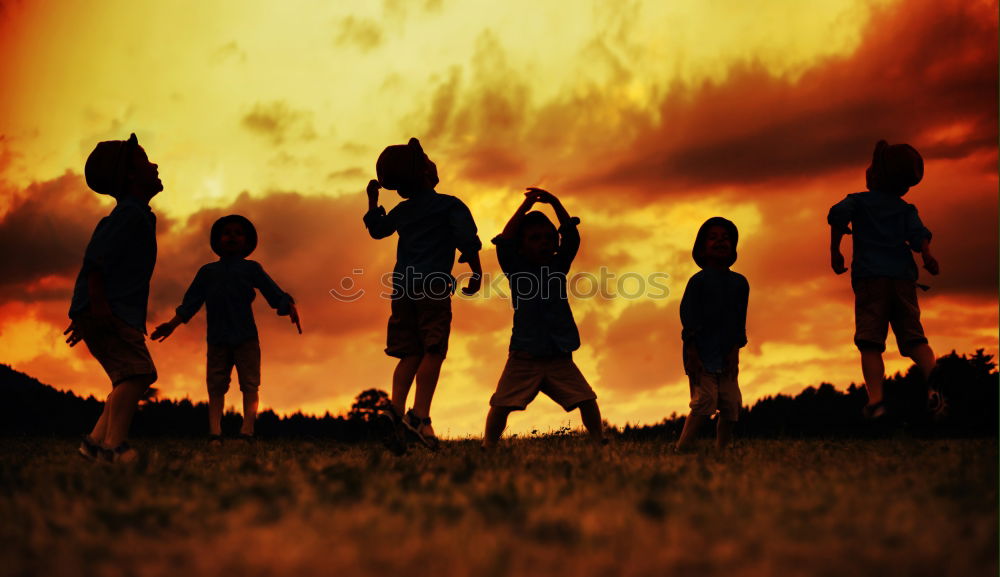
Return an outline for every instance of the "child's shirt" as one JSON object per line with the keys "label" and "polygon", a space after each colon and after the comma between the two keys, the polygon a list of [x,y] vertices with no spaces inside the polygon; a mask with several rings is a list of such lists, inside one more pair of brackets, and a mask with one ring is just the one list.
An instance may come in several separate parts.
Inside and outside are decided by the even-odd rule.
{"label": "child's shirt", "polygon": [[[455,197],[431,191],[403,200],[387,214],[381,205],[364,215],[364,222],[372,238],[379,239],[398,233],[399,237],[393,277],[393,286],[397,294],[405,287],[412,293],[424,287],[424,283],[444,278],[448,283],[449,292],[454,286],[454,279],[451,274],[455,259],[455,250],[464,255],[478,252],[482,247],[471,212],[463,202]],[[431,285],[438,291],[437,285]]]}
{"label": "child's shirt", "polygon": [[571,223],[560,227],[561,240],[556,253],[548,264],[539,265],[528,262],[517,250],[516,240],[498,236],[491,241],[496,245],[497,257],[502,270],[508,278],[514,315],[509,350],[525,352],[535,357],[548,357],[577,350],[580,345],[579,333],[567,299],[567,274],[581,244],[575,218]]}
{"label": "child's shirt", "polygon": [[728,269],[705,268],[691,277],[687,284],[680,306],[680,315],[683,329],[682,340],[694,344],[706,372],[721,373],[725,368],[725,357],[732,349],[745,346],[747,342],[746,325],[749,291],[749,284],[744,276]]}
{"label": "child's shirt", "polygon": [[846,233],[849,224],[853,224],[853,239],[852,278],[884,277],[912,280],[918,279],[918,269],[910,251],[919,252],[923,239],[931,239],[931,233],[923,224],[914,205],[907,203],[895,194],[872,191],[866,191],[849,195],[830,209],[827,222],[833,227]]}
{"label": "child's shirt", "polygon": [[204,302],[207,312],[207,343],[215,345],[236,345],[249,340],[259,338],[251,306],[256,296],[255,289],[259,290],[269,304],[280,315],[288,315],[294,300],[269,277],[258,262],[237,257],[225,257],[201,267],[183,298],[182,304],[176,309],[176,314],[186,323],[195,315]]}
{"label": "child's shirt", "polygon": [[156,232],[156,217],[148,205],[130,197],[121,198],[110,214],[100,220],[86,248],[83,264],[76,280],[69,313],[71,318],[90,307],[89,280],[90,272],[96,270],[102,273],[106,296],[113,314],[130,326],[145,333],[145,326],[151,277],[154,269],[157,253]]}

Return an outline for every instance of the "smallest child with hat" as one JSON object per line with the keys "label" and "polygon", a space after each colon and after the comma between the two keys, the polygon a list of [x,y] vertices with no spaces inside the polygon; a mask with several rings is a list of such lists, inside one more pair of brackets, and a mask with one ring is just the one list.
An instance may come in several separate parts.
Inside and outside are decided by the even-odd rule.
{"label": "smallest child with hat", "polygon": [[279,316],[288,316],[302,334],[294,299],[273,281],[258,262],[246,259],[257,247],[258,237],[254,225],[245,217],[233,214],[220,218],[212,226],[210,236],[211,249],[221,258],[200,268],[171,320],[158,326],[151,336],[153,340],[165,341],[179,324],[188,322],[205,303],[207,313],[207,370],[206,379],[209,398],[209,440],[212,445],[221,444],[221,421],[224,405],[224,397],[229,388],[232,370],[235,365],[243,398],[244,417],[239,437],[248,442],[252,440],[259,399],[261,356],[258,334],[252,310],[257,288]]}

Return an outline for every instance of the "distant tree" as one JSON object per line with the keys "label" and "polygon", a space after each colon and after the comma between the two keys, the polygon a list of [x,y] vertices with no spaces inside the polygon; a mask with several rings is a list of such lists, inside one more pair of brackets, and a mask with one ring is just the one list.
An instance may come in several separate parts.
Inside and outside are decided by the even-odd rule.
{"label": "distant tree", "polygon": [[373,388],[362,391],[356,398],[347,415],[348,419],[354,421],[370,422],[377,415],[379,411],[390,403],[389,396],[385,391]]}

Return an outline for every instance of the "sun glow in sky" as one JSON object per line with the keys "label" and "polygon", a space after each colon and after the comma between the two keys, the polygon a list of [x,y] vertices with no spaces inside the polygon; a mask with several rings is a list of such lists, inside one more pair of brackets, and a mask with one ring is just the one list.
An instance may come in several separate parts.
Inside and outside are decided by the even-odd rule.
{"label": "sun glow in sky", "polygon": [[[604,415],[614,424],[654,422],[687,408],[688,392],[680,361],[678,299],[695,268],[689,250],[699,224],[718,213],[740,226],[740,259],[734,267],[751,281],[749,344],[741,360],[741,383],[746,401],[823,382],[844,386],[859,380],[849,279],[829,273],[826,210],[846,194],[860,190],[874,141],[911,142],[926,158],[926,180],[907,195],[931,230],[942,273],[922,297],[925,327],[936,352],[997,351],[997,5],[995,1],[679,2],[300,2],[0,2],[0,356],[0,360],[60,388],[104,396],[108,384],[82,346],[71,351],[61,343],[69,297],[88,237],[112,203],[87,190],[80,173],[95,142],[138,134],[167,187],[151,204],[159,216],[160,251],[150,304],[150,325],[167,320],[199,266],[214,259],[207,242],[208,227],[219,216],[237,211],[255,221],[262,240],[254,257],[300,304],[306,334],[299,336],[260,302],[256,310],[264,354],[262,403],[280,412],[343,412],[362,388],[388,388],[393,361],[382,353],[389,303],[376,297],[380,274],[391,269],[396,241],[372,241],[363,230],[364,189],[380,149],[417,135],[441,171],[441,192],[457,195],[471,207],[480,230],[486,271],[499,272],[489,239],[500,231],[526,185],[546,186],[582,221],[583,245],[573,271],[591,274],[666,274],[669,295],[575,299],[573,305],[584,345],[575,358],[598,392]],[[432,411],[439,432],[457,436],[480,433],[490,395],[503,365],[511,318],[509,301],[486,294],[456,301],[451,348]],[[151,344],[163,396],[204,399],[204,314],[163,342]],[[510,420],[512,431],[555,428],[574,418],[543,398]],[[328,293],[350,276],[367,294],[355,303],[336,302]],[[888,370],[906,370],[889,341]],[[388,191],[381,200],[389,208],[398,200]]]}

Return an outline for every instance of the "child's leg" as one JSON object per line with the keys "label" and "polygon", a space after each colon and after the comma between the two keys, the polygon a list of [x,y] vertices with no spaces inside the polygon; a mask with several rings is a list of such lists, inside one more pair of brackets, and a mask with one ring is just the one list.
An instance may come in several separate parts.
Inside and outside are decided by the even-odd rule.
{"label": "child's leg", "polygon": [[936,358],[934,352],[926,342],[912,347],[909,351],[908,357],[918,366],[926,380],[930,375],[936,364]]}
{"label": "child's leg", "polygon": [[423,355],[412,355],[401,358],[398,363],[393,374],[391,399],[392,403],[400,414],[404,414],[406,401],[411,387],[422,361]]}
{"label": "child's leg", "polygon": [[253,436],[254,432],[254,426],[258,410],[259,400],[259,395],[258,391],[243,391],[243,423],[241,429],[241,435]]}
{"label": "child's leg", "polygon": [[[430,407],[438,381],[442,365],[445,357],[437,353],[429,352],[423,355],[416,374],[416,389],[413,410],[418,417],[424,418],[429,417]],[[424,429],[420,432],[435,436],[431,425],[424,425]]]}
{"label": "child's leg", "polygon": [[718,408],[719,390],[719,375],[699,371],[693,375],[689,375],[689,380],[691,395],[691,411],[686,420],[679,438],[675,446],[677,450],[687,449],[694,440],[697,434],[709,421]]}
{"label": "child's leg", "polygon": [[680,436],[676,444],[676,449],[681,450],[688,448],[695,438],[697,433],[704,425],[710,421],[710,417],[706,415],[697,415],[692,412],[686,419]]}
{"label": "child's leg", "polygon": [[107,428],[110,411],[111,400],[114,390],[113,389],[106,399],[102,412],[89,436],[92,441],[99,444],[102,444],[107,435]]}
{"label": "child's leg", "polygon": [[111,448],[116,447],[127,440],[129,429],[138,404],[149,385],[149,377],[139,377],[126,380],[118,384],[110,396],[106,408],[110,407],[107,417],[106,426],[106,434],[103,440],[106,447]]}
{"label": "child's leg", "polygon": [[871,350],[861,350],[861,361],[863,376],[868,394],[868,405],[871,406],[883,401],[883,388],[885,367],[881,351]]}
{"label": "child's leg", "polygon": [[209,424],[209,434],[215,436],[221,435],[221,419],[223,415],[224,407],[225,393],[210,393],[209,394],[208,414]]}
{"label": "child's leg", "polygon": [[579,405],[579,409],[582,421],[589,434],[592,441],[600,444],[603,440],[603,425],[599,408],[596,400],[590,400]]}
{"label": "child's leg", "polygon": [[258,340],[254,339],[241,344],[234,349],[234,361],[243,398],[243,419],[240,434],[246,436],[252,436],[254,432],[254,427],[258,409],[261,366],[261,354]]}
{"label": "child's leg", "polygon": [[736,421],[724,419],[720,413],[717,423],[717,428],[716,432],[717,436],[716,441],[716,445],[718,450],[722,451],[728,448],[732,441],[733,435],[733,431],[736,425]]}
{"label": "child's leg", "polygon": [[233,346],[208,344],[207,349],[206,372],[206,383],[209,400],[208,408],[209,434],[213,436],[221,435],[221,420],[223,415],[225,395],[228,391],[230,385],[232,370],[235,364],[235,355]]}
{"label": "child's leg", "polygon": [[513,409],[506,407],[491,407],[487,416],[483,443],[483,447],[489,449],[495,448],[499,441],[507,425],[507,420],[509,415]]}

